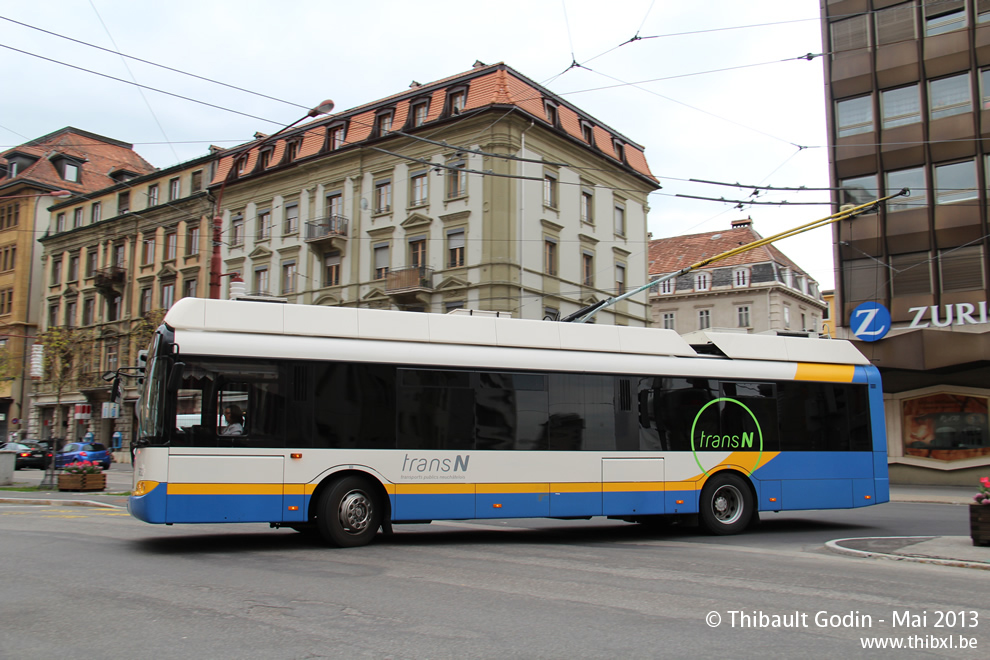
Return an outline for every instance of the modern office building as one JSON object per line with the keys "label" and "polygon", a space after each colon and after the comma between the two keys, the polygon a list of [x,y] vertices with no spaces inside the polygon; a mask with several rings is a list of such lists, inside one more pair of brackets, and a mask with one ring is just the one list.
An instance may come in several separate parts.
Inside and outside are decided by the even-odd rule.
{"label": "modern office building", "polygon": [[[648,194],[660,186],[650,171],[640,145],[505,65],[476,63],[472,70],[429,84],[413,83],[406,91],[231,149],[222,154],[210,190],[220,200],[223,271],[240,273],[249,293],[275,295],[293,302],[443,313],[460,308],[503,312],[524,318],[556,317],[646,281]],[[645,292],[598,314],[597,322],[645,327],[650,315]]]}
{"label": "modern office building", "polygon": [[836,225],[833,250],[836,262],[835,321],[837,334],[858,340],[864,353],[880,368],[884,378],[891,480],[906,482],[975,484],[990,464],[990,433],[987,410],[990,399],[990,315],[988,311],[988,185],[990,174],[990,0],[821,0],[830,163],[835,209],[908,189],[908,193],[885,203],[876,211]]}

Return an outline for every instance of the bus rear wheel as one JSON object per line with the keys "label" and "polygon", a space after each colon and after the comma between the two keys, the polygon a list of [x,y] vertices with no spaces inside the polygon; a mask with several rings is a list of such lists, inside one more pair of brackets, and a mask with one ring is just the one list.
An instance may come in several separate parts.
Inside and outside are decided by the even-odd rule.
{"label": "bus rear wheel", "polygon": [[749,524],[754,514],[754,503],[752,494],[747,484],[739,476],[732,474],[717,474],[710,478],[702,490],[699,511],[701,525],[709,532],[716,535],[727,535],[741,533]]}
{"label": "bus rear wheel", "polygon": [[327,542],[340,547],[355,547],[365,545],[371,542],[381,524],[383,509],[379,496],[371,483],[366,479],[355,476],[347,476],[335,482],[323,492],[318,510],[317,525],[322,536]]}

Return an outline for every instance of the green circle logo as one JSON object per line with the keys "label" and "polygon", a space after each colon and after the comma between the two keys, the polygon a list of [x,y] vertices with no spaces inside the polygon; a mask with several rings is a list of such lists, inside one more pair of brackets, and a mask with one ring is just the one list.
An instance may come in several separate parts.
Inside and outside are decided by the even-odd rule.
{"label": "green circle logo", "polygon": [[[755,415],[750,408],[740,401],[726,397],[721,397],[708,402],[697,413],[692,424],[690,437],[692,453],[698,466],[707,477],[709,472],[702,464],[698,455],[699,449],[696,445],[696,427],[701,416],[711,405],[723,402],[739,405],[751,417],[756,427],[756,434],[758,438],[758,448],[759,454],[756,462],[749,474],[750,476],[760,464],[763,451],[763,439],[761,427]],[[730,433],[723,435],[703,435],[700,439],[700,451],[753,450],[754,438],[752,433],[748,433],[740,431],[736,434]]]}

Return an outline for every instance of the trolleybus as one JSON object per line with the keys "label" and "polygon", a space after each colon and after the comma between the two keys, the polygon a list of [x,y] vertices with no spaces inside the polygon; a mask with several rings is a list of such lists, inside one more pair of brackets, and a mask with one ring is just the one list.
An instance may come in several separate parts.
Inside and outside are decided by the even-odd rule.
{"label": "trolleybus", "polygon": [[744,530],[763,511],[854,508],[885,502],[889,496],[882,396],[878,372],[850,343],[838,340],[710,332],[693,344],[669,330],[456,315],[186,298],[171,307],[150,346],[140,403],[131,515],[150,523],[259,522],[318,532],[330,545],[358,547],[392,524],[438,520],[544,517],[576,520],[604,516],[636,522],[660,521],[670,516],[694,516],[710,533],[731,534]]}

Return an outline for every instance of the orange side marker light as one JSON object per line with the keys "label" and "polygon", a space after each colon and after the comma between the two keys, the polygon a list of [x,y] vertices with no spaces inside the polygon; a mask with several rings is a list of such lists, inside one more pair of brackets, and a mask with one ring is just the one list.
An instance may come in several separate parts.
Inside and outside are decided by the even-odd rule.
{"label": "orange side marker light", "polygon": [[302,453],[299,453],[295,452],[290,454],[290,458],[295,459],[301,459],[302,457]]}
{"label": "orange side marker light", "polygon": [[771,502],[776,502],[777,500],[777,498],[775,497],[770,497],[769,500]]}
{"label": "orange side marker light", "polygon": [[502,504],[500,503],[495,503],[494,505],[493,503],[493,508],[502,508]]}
{"label": "orange side marker light", "polygon": [[676,502],[675,503],[679,505],[684,504],[684,500],[676,500]]}
{"label": "orange side marker light", "polygon": [[296,506],[289,506],[288,509],[290,511],[298,511],[300,507]]}

